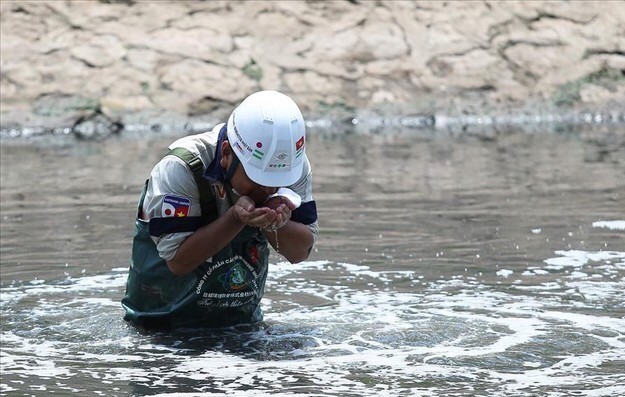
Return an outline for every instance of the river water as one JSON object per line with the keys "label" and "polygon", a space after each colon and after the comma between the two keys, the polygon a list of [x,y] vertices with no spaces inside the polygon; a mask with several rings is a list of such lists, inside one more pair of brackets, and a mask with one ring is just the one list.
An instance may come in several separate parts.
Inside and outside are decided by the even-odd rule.
{"label": "river water", "polygon": [[142,182],[174,136],[127,136],[92,142],[55,137],[54,142],[6,140],[1,147],[1,396],[83,395],[88,396],[198,396],[212,393],[217,396],[624,396],[625,392],[625,136],[621,130],[540,132],[475,135],[409,130],[388,134],[309,134],[308,152],[313,166],[321,234],[310,260],[293,266],[272,254],[264,308],[264,325],[215,331],[147,333],[125,324],[119,302],[123,294],[133,228],[134,209]]}

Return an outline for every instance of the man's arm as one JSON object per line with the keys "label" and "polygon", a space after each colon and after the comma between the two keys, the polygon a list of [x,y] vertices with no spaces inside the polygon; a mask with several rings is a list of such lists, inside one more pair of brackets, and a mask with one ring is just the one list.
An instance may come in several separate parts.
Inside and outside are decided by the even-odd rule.
{"label": "man's arm", "polygon": [[175,276],[188,274],[209,258],[216,254],[235,238],[244,226],[262,227],[274,221],[276,217],[276,211],[268,208],[255,208],[254,203],[249,197],[243,196],[225,213],[213,222],[198,229],[181,243],[174,257],[170,260],[166,261],[169,268]]}
{"label": "man's arm", "polygon": [[283,227],[274,231],[263,229],[263,234],[265,235],[272,246],[277,252],[285,257],[290,263],[298,263],[307,259],[315,241],[312,231],[304,224],[292,221],[288,221]]}
{"label": "man's arm", "polygon": [[[276,208],[279,215],[280,224],[285,224],[277,229],[277,240],[276,237],[276,232],[269,230],[263,230],[264,234],[268,239],[273,248],[290,262],[295,263],[301,262],[307,259],[316,240],[317,226],[317,215],[316,206],[312,194],[312,175],[310,163],[305,154],[304,162],[305,163],[301,178],[289,188],[300,196],[302,200],[301,206],[296,209],[292,203],[288,200],[276,199],[271,199],[265,204],[272,208]],[[276,205],[280,203],[283,205]]]}
{"label": "man's arm", "polygon": [[182,242],[173,258],[166,262],[172,273],[176,275],[184,275],[189,273],[209,258],[216,254],[222,249],[243,229],[244,225],[235,218],[232,206],[228,211],[213,222],[200,228],[188,237]]}

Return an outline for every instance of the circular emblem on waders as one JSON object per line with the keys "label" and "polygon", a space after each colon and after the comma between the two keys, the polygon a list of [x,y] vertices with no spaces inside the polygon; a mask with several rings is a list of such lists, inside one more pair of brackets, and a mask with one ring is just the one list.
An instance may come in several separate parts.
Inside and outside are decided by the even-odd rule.
{"label": "circular emblem on waders", "polygon": [[245,266],[239,262],[237,263],[220,276],[220,280],[226,290],[235,291],[241,290],[248,286],[251,281],[251,276]]}

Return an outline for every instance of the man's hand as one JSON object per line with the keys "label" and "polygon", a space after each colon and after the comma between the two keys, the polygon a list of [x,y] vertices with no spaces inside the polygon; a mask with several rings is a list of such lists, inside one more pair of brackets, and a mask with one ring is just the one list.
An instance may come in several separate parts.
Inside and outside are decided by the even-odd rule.
{"label": "man's hand", "polygon": [[285,196],[274,196],[262,204],[276,213],[276,221],[263,229],[263,233],[274,249],[291,263],[299,263],[307,258],[314,243],[314,235],[307,225],[297,222],[289,222],[293,211],[297,206]]}
{"label": "man's hand", "polygon": [[272,210],[275,211],[276,215],[275,221],[270,224],[267,228],[274,230],[278,229],[284,226],[288,221],[290,219],[292,210],[295,209],[295,205],[291,201],[286,198],[282,196],[274,196],[265,202],[263,206]]}
{"label": "man's hand", "polygon": [[247,196],[241,196],[233,207],[233,217],[239,222],[245,225],[253,227],[262,228],[266,227],[274,223],[279,218],[277,210],[267,207],[256,208],[253,200]]}

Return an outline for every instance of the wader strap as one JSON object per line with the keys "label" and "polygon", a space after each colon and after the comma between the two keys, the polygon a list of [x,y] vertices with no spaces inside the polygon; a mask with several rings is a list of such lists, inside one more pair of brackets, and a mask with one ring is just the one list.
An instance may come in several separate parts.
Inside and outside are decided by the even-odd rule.
{"label": "wader strap", "polygon": [[188,165],[194,176],[200,195],[200,203],[202,215],[202,221],[204,225],[212,222],[217,219],[218,213],[216,207],[216,202],[214,193],[210,184],[203,176],[205,169],[199,155],[195,155],[187,149],[181,148],[174,148],[169,151],[167,155],[172,155],[177,157],[184,161]]}
{"label": "wader strap", "polygon": [[138,203],[137,210],[137,216],[136,214],[137,219],[142,219],[143,209],[143,203],[146,195],[149,181],[149,179],[148,178],[145,182],[140,199]]}

